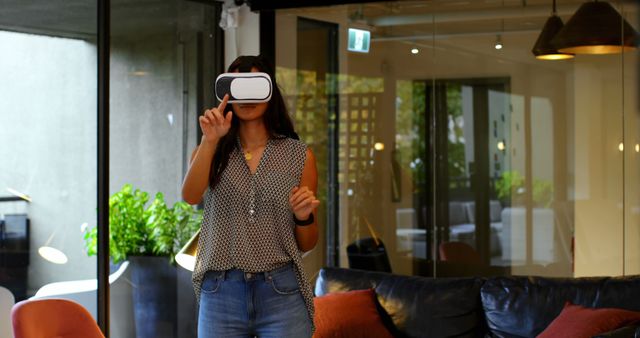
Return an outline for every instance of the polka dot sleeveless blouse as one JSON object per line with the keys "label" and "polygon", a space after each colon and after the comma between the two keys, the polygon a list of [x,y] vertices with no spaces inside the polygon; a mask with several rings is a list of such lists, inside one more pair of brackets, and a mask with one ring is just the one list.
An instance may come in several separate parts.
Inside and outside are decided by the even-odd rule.
{"label": "polka dot sleeveless blouse", "polygon": [[244,158],[240,142],[237,139],[237,145],[230,155],[228,165],[214,189],[208,189],[204,198],[204,211],[193,278],[193,284],[198,300],[200,295],[200,288],[204,274],[210,270],[226,270],[236,268],[252,273],[270,271],[293,261],[299,285],[311,319],[313,318],[313,292],[303,270],[301,254],[295,238],[293,215],[288,202],[290,190],[299,185],[306,158],[306,145],[300,141],[285,137],[273,138],[268,141],[255,173],[252,174]]}

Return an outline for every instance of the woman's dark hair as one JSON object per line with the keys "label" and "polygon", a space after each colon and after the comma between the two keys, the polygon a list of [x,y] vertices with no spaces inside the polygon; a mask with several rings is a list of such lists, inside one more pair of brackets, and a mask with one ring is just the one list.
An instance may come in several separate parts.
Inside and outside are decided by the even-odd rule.
{"label": "woman's dark hair", "polygon": [[[295,131],[283,98],[276,81],[274,69],[272,65],[265,57],[260,55],[256,56],[239,56],[228,68],[227,72],[250,72],[255,67],[258,71],[266,73],[271,77],[273,92],[267,108],[263,116],[264,123],[270,138],[288,138],[300,139]],[[234,115],[230,129],[226,135],[219,140],[215,154],[211,164],[210,175],[209,180],[212,190],[219,181],[221,175],[227,166],[230,154],[237,146],[237,140],[239,125],[239,119]],[[226,111],[233,111],[232,105],[228,104]]]}

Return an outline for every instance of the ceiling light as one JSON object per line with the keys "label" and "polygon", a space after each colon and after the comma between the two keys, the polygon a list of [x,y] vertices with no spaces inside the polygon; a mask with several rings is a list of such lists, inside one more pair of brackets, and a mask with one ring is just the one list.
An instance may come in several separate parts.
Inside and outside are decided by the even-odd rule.
{"label": "ceiling light", "polygon": [[419,53],[419,49],[414,47],[414,48],[411,49],[411,53],[413,54],[417,54]]}
{"label": "ceiling light", "polygon": [[504,47],[503,46],[501,39],[501,35],[497,35],[496,40],[495,46],[494,46],[496,50],[500,50]]}
{"label": "ceiling light", "polygon": [[606,2],[600,2],[596,1],[584,3],[569,20],[566,24],[551,41],[552,45],[557,48],[560,52],[579,54],[604,54],[619,53],[637,48],[639,38],[638,34],[620,14],[614,9],[612,5]]}
{"label": "ceiling light", "polygon": [[553,0],[553,9],[552,16],[548,18],[532,50],[533,53],[537,59],[546,60],[556,60],[569,59],[574,57],[574,55],[569,53],[560,53],[551,43],[551,41],[564,25],[560,17],[557,16],[556,7],[556,1]]}

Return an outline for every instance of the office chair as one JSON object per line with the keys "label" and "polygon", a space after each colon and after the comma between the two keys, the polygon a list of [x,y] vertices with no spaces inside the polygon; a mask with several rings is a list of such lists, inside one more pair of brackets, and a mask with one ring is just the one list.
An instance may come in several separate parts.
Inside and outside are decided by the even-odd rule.
{"label": "office chair", "polygon": [[347,253],[349,265],[349,268],[374,271],[392,272],[386,249],[381,240],[368,237],[367,238],[359,239],[347,246]]}
{"label": "office chair", "polygon": [[11,313],[14,333],[14,338],[66,337],[64,338],[104,338],[104,336],[90,313],[80,305],[72,301],[61,299],[41,299],[39,300],[27,300],[17,303],[13,308]]}

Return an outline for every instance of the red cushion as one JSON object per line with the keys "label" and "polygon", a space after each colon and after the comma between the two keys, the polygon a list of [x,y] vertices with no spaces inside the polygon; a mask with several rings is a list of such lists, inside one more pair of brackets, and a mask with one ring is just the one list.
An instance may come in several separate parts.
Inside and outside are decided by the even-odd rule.
{"label": "red cushion", "polygon": [[632,324],[640,322],[640,312],[637,312],[614,308],[589,308],[572,304],[567,302],[561,312],[537,338],[565,337],[566,338],[587,338]]}
{"label": "red cushion", "polygon": [[380,316],[376,308],[375,297],[375,293],[372,289],[333,293],[314,298],[315,312],[314,322],[316,327],[316,331],[313,337],[318,338],[330,337],[335,338],[345,337],[354,338],[364,337],[369,338],[382,338],[393,337],[383,324]]}

